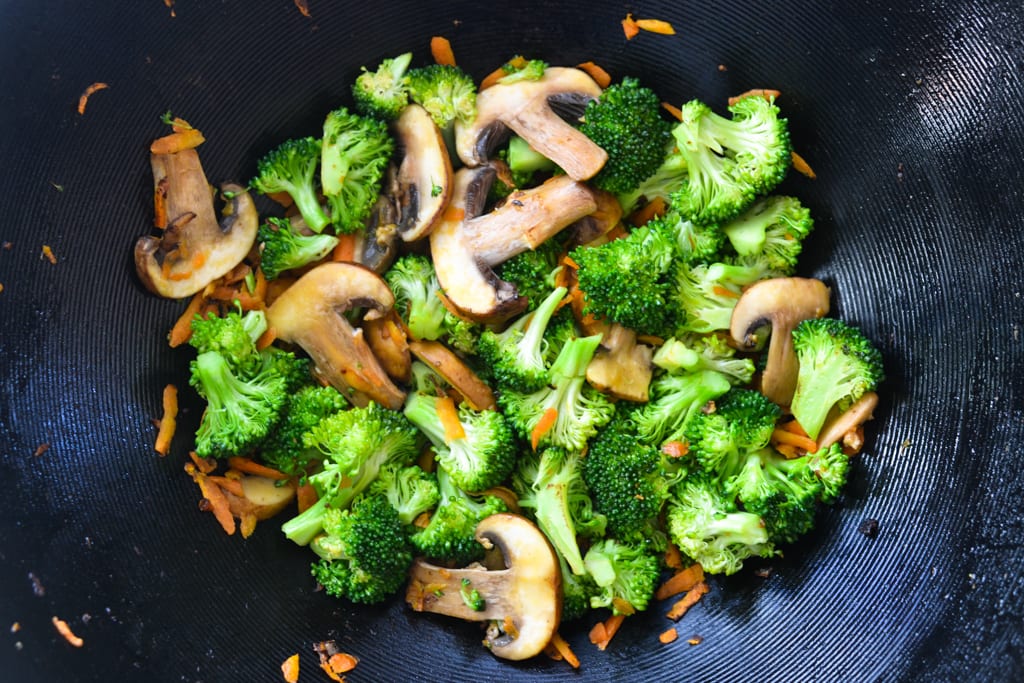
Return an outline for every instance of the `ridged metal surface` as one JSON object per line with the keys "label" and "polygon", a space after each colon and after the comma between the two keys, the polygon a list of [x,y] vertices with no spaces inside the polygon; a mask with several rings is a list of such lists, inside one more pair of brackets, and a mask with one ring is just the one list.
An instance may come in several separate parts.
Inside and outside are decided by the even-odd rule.
{"label": "ridged metal surface", "polygon": [[[74,2],[8,3],[0,10],[2,208],[0,264],[0,474],[6,490],[0,524],[0,625],[21,624],[0,643],[3,680],[276,681],[278,664],[294,651],[303,653],[303,680],[319,677],[310,644],[329,637],[362,659],[351,681],[489,680],[843,681],[1020,680],[1022,669],[1024,486],[1021,470],[1024,291],[1022,74],[1024,21],[1011,1],[806,3],[784,2],[517,3],[499,8],[468,2],[309,3],[314,17],[305,19],[291,2],[176,2],[174,19],[161,1],[86,8]],[[676,104],[700,96],[721,111],[726,97],[751,87],[778,87],[797,149],[819,173],[814,182],[793,174],[783,187],[810,205],[819,226],[807,244],[804,274],[824,278],[833,288],[836,314],[862,326],[884,352],[889,379],[847,492],[806,541],[788,548],[765,579],[747,572],[722,580],[679,624],[681,640],[663,647],[655,636],[668,625],[662,604],[629,620],[606,653],[587,643],[588,623],[563,628],[583,664],[580,674],[544,659],[516,665],[497,662],[480,647],[477,627],[409,613],[399,601],[363,610],[314,592],[306,551],[292,547],[267,523],[251,539],[227,538],[195,505],[197,491],[182,471],[187,437],[163,460],[150,451],[164,384],[182,387],[182,435],[195,426],[199,406],[185,385],[189,352],[167,350],[164,335],[182,307],[145,294],[134,277],[130,248],[151,219],[147,142],[164,130],[158,116],[168,109],[194,122],[208,137],[200,152],[210,181],[247,180],[259,155],[287,137],[317,133],[326,110],[349,101],[347,89],[360,66],[411,48],[422,62],[433,34],[448,35],[460,62],[480,77],[516,52],[567,65],[594,58],[616,76],[635,75]],[[672,21],[677,37],[643,34],[627,44],[618,23],[627,11]],[[75,651],[57,636],[49,621],[54,614],[68,620],[87,645]],[[78,95],[95,80],[111,84],[93,96],[83,117],[75,112]],[[856,531],[867,517],[880,521],[879,537],[870,540]],[[58,264],[39,259],[43,243],[53,247]]]}

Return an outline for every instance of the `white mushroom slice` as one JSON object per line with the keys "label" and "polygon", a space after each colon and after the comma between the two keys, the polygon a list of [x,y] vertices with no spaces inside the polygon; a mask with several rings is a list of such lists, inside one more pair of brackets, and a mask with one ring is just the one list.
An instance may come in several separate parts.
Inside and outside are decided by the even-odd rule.
{"label": "white mushroom slice", "polygon": [[282,341],[297,344],[311,357],[317,373],[349,399],[356,406],[366,406],[371,400],[389,409],[398,409],[404,404],[405,393],[393,383],[368,345],[361,329],[354,329],[344,315],[348,310],[366,308],[365,319],[379,318],[392,309],[394,302],[393,294],[383,279],[368,268],[357,264],[332,262],[320,265],[307,272],[279,296],[267,310],[268,322]]}
{"label": "white mushroom slice", "polygon": [[576,68],[548,67],[541,78],[533,81],[523,80],[507,84],[498,83],[483,90],[477,95],[477,114],[471,125],[455,121],[456,152],[467,166],[474,167],[486,163],[506,137],[509,128],[528,142],[533,149],[554,162],[574,180],[587,180],[601,170],[607,160],[607,153],[559,115],[555,109],[573,111],[578,118],[587,102],[600,96],[602,89],[588,74]]}
{"label": "white mushroom slice", "polygon": [[866,392],[852,405],[845,411],[826,422],[819,434],[817,444],[819,449],[824,449],[841,440],[850,432],[872,418],[873,412],[877,405],[879,398],[877,392]]}
{"label": "white mushroom slice", "polygon": [[229,183],[222,186],[222,192],[227,199],[222,219],[218,222],[212,192],[194,148],[175,153],[150,155],[155,189],[165,195],[168,225],[160,236],[144,236],[137,239],[134,255],[137,272],[143,284],[153,293],[169,298],[184,298],[202,290],[207,284],[229,272],[243,260],[253,246],[258,228],[258,214],[249,193],[241,186]]}
{"label": "white mushroom slice", "polygon": [[397,171],[397,195],[391,198],[399,205],[400,215],[397,228],[403,240],[410,243],[426,236],[440,218],[451,196],[453,173],[450,158],[441,133],[429,114],[424,108],[416,104],[406,106],[393,126],[401,161]]}

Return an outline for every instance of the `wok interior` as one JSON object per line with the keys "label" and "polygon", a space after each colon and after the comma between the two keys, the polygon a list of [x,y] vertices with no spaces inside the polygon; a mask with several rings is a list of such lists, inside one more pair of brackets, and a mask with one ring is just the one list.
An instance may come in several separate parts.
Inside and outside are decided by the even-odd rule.
{"label": "wok interior", "polygon": [[[834,313],[861,326],[883,349],[889,378],[846,494],[820,517],[817,530],[757,578],[750,570],[721,581],[679,625],[681,641],[665,647],[656,638],[669,624],[659,606],[630,619],[604,654],[586,641],[590,620],[561,629],[582,661],[586,680],[811,680],[945,679],[1010,680],[1020,673],[1021,579],[1006,567],[1021,566],[1021,485],[1010,469],[1020,437],[1021,185],[1020,13],[1009,1],[809,5],[795,2],[647,3],[635,14],[670,20],[678,35],[622,38],[624,5],[614,3],[434,4],[388,0],[371,6],[311,1],[307,19],[290,3],[176,3],[175,14],[158,1],[88,9],[66,1],[0,9],[12,84],[0,118],[11,133],[0,144],[10,174],[0,266],[4,400],[0,407],[2,470],[10,486],[0,573],[10,597],[3,614],[27,627],[0,651],[11,680],[48,680],[72,671],[76,680],[201,680],[268,679],[295,650],[315,669],[311,643],[331,638],[360,658],[357,680],[562,680],[575,676],[565,664],[541,659],[511,666],[484,652],[476,626],[410,613],[398,598],[381,608],[362,609],[314,592],[307,551],[289,545],[270,522],[248,540],[225,538],[211,518],[196,511],[197,491],[180,469],[202,405],[185,387],[189,349],[167,350],[164,336],[183,304],[157,300],[138,286],[129,247],[151,221],[146,144],[163,130],[158,117],[169,108],[201,128],[209,141],[199,150],[210,181],[248,180],[261,153],[287,137],[316,133],[326,110],[349,101],[347,89],[360,67],[409,49],[425,64],[430,35],[448,36],[460,64],[479,78],[516,53],[566,66],[593,59],[615,76],[635,75],[673,104],[698,96],[722,112],[727,97],[752,87],[777,87],[797,150],[818,173],[815,181],[793,174],[779,191],[795,194],[810,207],[818,225],[807,244],[801,274],[822,278],[834,288]],[[150,451],[162,388],[168,382],[181,386],[185,411],[172,455],[160,460]],[[86,647],[75,652],[51,631],[50,615],[72,619]],[[82,88],[95,81],[109,82],[80,116],[72,109]],[[867,518],[879,520],[880,534],[871,540],[856,529]],[[40,241],[53,245],[58,265],[38,260]],[[30,574],[46,587],[34,595]]]}

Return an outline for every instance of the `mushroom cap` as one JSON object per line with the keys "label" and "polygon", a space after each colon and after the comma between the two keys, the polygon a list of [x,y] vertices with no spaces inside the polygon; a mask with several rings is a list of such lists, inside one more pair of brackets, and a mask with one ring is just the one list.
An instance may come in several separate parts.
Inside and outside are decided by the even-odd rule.
{"label": "mushroom cap", "polygon": [[441,132],[428,112],[421,105],[411,104],[404,108],[392,127],[401,159],[397,170],[396,185],[397,195],[393,198],[400,208],[399,233],[404,241],[413,242],[426,236],[440,219],[451,196],[453,171],[450,158]]}

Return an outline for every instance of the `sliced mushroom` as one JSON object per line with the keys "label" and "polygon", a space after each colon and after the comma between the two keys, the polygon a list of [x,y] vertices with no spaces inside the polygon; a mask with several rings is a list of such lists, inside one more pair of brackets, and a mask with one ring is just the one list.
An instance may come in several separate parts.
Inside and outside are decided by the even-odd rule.
{"label": "sliced mushroom", "polygon": [[137,272],[143,284],[153,293],[169,298],[183,298],[194,294],[238,265],[250,251],[255,240],[259,222],[256,209],[248,192],[238,184],[225,183],[221,189],[227,199],[222,219],[218,222],[213,196],[195,149],[190,149],[175,153],[150,155],[155,188],[158,192],[165,193],[168,225],[161,236],[144,236],[137,239],[134,255]]}
{"label": "sliced mushroom", "polygon": [[567,226],[598,208],[591,189],[565,176],[554,177],[537,188],[513,192],[502,206],[482,215],[490,186],[498,173],[495,163],[475,168],[462,168],[455,176],[453,196],[443,218],[435,227],[430,237],[431,252],[439,282],[448,300],[466,317],[482,322],[500,322],[523,310],[526,303],[513,285],[499,279],[492,268],[515,255],[536,247]]}
{"label": "sliced mushroom", "polygon": [[401,161],[397,170],[397,193],[395,198],[400,209],[398,225],[399,233],[404,241],[411,242],[425,237],[440,218],[451,196],[453,172],[449,155],[441,132],[428,112],[416,103],[406,106],[393,126]]}
{"label": "sliced mushroom", "polygon": [[607,333],[602,336],[601,347],[597,351],[586,369],[586,378],[593,387],[617,398],[634,402],[647,402],[649,398],[649,388],[653,373],[652,359],[653,349],[649,346],[637,342],[636,332],[617,323],[609,326]]}
{"label": "sliced mushroom", "polygon": [[593,189],[593,193],[597,204],[596,210],[572,224],[565,230],[568,236],[567,249],[586,244],[591,243],[607,234],[620,223],[622,216],[622,207],[616,196],[605,191]]}
{"label": "sliced mushroom", "polygon": [[762,348],[766,337],[770,337],[767,358],[761,381],[761,390],[767,397],[780,406],[789,406],[795,389],[798,367],[797,357],[792,344],[792,330],[803,320],[822,317],[829,312],[829,288],[822,282],[815,279],[792,277],[770,279],[757,282],[744,291],[732,312],[730,334],[742,350],[754,350]]}
{"label": "sliced mushroom", "polygon": [[408,343],[410,352],[454,388],[474,411],[495,410],[497,406],[494,394],[489,386],[450,349],[441,342],[425,340],[413,340]]}
{"label": "sliced mushroom", "polygon": [[[364,229],[358,232],[355,237],[353,260],[380,274],[384,273],[393,263],[397,257],[400,239],[399,234],[399,209],[394,198],[396,189],[389,194],[382,194],[377,200],[369,217],[364,225]],[[397,188],[393,166],[387,174],[387,187]]]}
{"label": "sliced mushroom", "polygon": [[876,392],[866,392],[852,405],[845,411],[827,420],[819,434],[817,444],[819,449],[827,448],[834,443],[844,440],[849,433],[855,430],[873,417],[873,412],[878,403],[879,397]]}
{"label": "sliced mushroom", "polygon": [[[553,550],[542,532],[524,517],[510,513],[500,513],[483,519],[477,527],[476,538],[486,548],[496,547],[504,558],[504,568],[490,570],[480,565],[455,570],[434,565],[417,558],[411,570],[406,599],[413,610],[447,615],[470,621],[491,621],[484,644],[498,657],[511,660],[524,660],[539,654],[550,641],[560,624],[562,600],[560,567]],[[476,610],[463,598],[462,591],[467,588],[477,591],[483,600],[482,609]]]}
{"label": "sliced mushroom", "polygon": [[554,162],[574,180],[588,180],[601,169],[607,160],[607,153],[562,117],[567,116],[579,118],[588,102],[600,96],[602,89],[588,74],[576,68],[550,67],[539,80],[523,80],[507,84],[498,83],[480,92],[477,98],[477,116],[471,124],[455,123],[456,151],[461,160],[469,167],[480,166],[490,159],[507,137],[509,128],[524,139],[538,152]]}
{"label": "sliced mushroom", "polygon": [[384,316],[364,321],[362,326],[364,330],[366,340],[374,354],[388,375],[397,382],[406,383],[411,379],[411,355],[409,349],[408,339],[397,313],[393,309]]}
{"label": "sliced mushroom", "polygon": [[345,316],[349,310],[366,308],[364,319],[373,320],[386,314],[394,305],[393,293],[382,278],[364,266],[352,263],[334,262],[320,265],[307,272],[279,296],[267,310],[268,322],[282,341],[297,344],[311,357],[318,375],[335,387],[355,405],[364,406],[371,401],[392,409],[401,408],[405,395],[390,379],[364,338],[363,329],[354,329]]}

